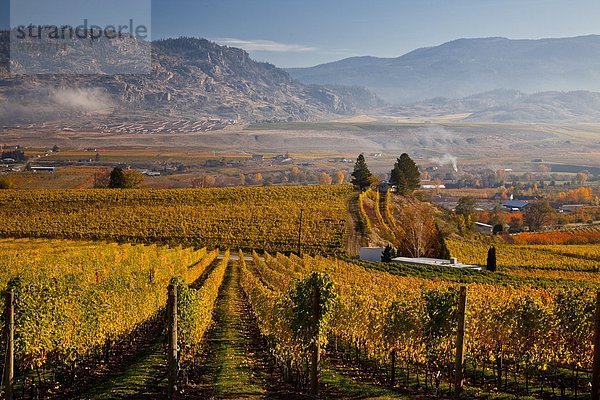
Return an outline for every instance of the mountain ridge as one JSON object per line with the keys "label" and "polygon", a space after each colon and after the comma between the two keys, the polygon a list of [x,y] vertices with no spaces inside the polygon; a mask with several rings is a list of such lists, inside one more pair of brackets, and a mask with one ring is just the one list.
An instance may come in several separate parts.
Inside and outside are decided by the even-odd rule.
{"label": "mountain ridge", "polygon": [[[8,74],[8,36],[5,31],[1,54],[3,54],[0,71],[0,120],[4,125],[18,123],[29,123],[55,117],[79,116],[84,120],[85,114],[110,111],[111,116],[125,119],[134,113],[151,119],[168,118],[218,117],[247,122],[275,120],[306,121],[322,119],[332,115],[349,115],[381,104],[381,100],[368,91],[359,87],[345,88],[334,85],[305,85],[291,78],[287,72],[271,64],[254,61],[245,50],[219,45],[204,39],[182,37],[152,42],[152,73],[148,75],[105,75],[99,67],[90,74],[23,76],[16,76]],[[131,39],[129,46],[142,46]],[[71,51],[79,50],[75,46]]]}
{"label": "mountain ridge", "polygon": [[545,91],[600,90],[600,35],[587,35],[570,38],[510,39],[499,37],[458,39],[435,46],[416,49],[401,56],[392,58],[381,58],[369,56],[354,57],[307,68],[287,68],[290,75],[303,83],[353,85],[363,86],[373,91],[384,100],[396,104],[407,104],[436,97],[461,98],[478,93],[498,89],[506,89],[532,93]]}

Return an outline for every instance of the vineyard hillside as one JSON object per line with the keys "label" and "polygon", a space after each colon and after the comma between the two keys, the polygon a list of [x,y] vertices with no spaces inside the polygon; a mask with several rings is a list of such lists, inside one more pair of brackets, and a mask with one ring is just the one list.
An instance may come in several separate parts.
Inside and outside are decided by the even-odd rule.
{"label": "vineyard hillside", "polygon": [[[297,251],[299,239],[303,251],[313,254],[341,254],[345,250],[347,231],[347,218],[351,189],[348,185],[322,187],[282,187],[164,190],[72,190],[0,191],[0,236],[104,240],[135,243],[153,243],[213,248],[229,248],[277,252]],[[300,214],[302,210],[302,231],[300,232]]]}
{"label": "vineyard hillside", "polygon": [[[326,399],[363,399],[448,398],[462,392],[465,398],[483,400],[497,395],[504,399],[532,398],[574,400],[589,392],[592,381],[596,295],[600,290],[600,246],[580,239],[581,233],[480,235],[466,230],[464,220],[417,197],[370,191],[356,193],[348,186],[321,186],[175,190],[101,190],[33,191],[5,190],[0,193],[0,286],[6,301],[0,345],[6,351],[0,366],[11,371],[9,360],[14,359],[13,399],[160,399],[169,398],[194,399],[265,398],[299,400],[311,396]],[[486,266],[491,246],[496,250],[496,271],[358,261],[345,252],[362,244],[391,245],[402,255],[456,257],[462,262]]]}

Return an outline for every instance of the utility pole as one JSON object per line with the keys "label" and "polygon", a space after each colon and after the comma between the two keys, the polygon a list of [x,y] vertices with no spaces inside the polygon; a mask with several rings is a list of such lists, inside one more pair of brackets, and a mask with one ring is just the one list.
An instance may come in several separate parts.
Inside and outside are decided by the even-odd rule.
{"label": "utility pole", "polygon": [[464,343],[465,331],[466,308],[467,302],[467,290],[466,286],[461,286],[459,294],[458,317],[458,326],[456,344],[455,374],[455,385],[456,395],[459,396],[462,392],[464,380],[464,357],[465,341]]}
{"label": "utility pole", "polygon": [[303,210],[301,209],[299,213],[299,226],[298,235],[297,250],[299,257],[301,254],[301,240],[302,232],[303,214]]}

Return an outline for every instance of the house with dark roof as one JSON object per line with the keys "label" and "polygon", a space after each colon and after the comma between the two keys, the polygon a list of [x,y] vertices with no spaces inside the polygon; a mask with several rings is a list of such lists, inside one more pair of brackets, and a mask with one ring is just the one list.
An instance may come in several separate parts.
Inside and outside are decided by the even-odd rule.
{"label": "house with dark roof", "polygon": [[505,201],[502,205],[502,206],[510,211],[524,211],[524,210],[529,204],[529,202],[520,200],[511,200],[506,202]]}

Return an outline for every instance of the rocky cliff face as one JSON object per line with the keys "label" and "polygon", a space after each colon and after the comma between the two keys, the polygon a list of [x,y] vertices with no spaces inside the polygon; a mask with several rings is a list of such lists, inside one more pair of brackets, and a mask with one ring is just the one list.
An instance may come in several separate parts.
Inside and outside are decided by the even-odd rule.
{"label": "rocky cliff face", "polygon": [[366,89],[305,85],[293,80],[286,72],[272,65],[253,61],[246,52],[240,49],[221,46],[203,39],[183,38],[158,41],[152,44],[153,61],[151,75],[106,75],[106,71],[97,66],[87,75],[65,75],[11,76],[8,72],[8,60],[7,33],[3,36],[0,63],[0,103],[5,111],[0,111],[0,120],[3,124],[37,122],[41,119],[51,119],[84,112],[109,111],[112,116],[126,117],[130,114],[155,116],[208,117],[230,118],[245,121],[284,120],[317,120],[333,114],[349,115],[381,105],[381,101]]}

